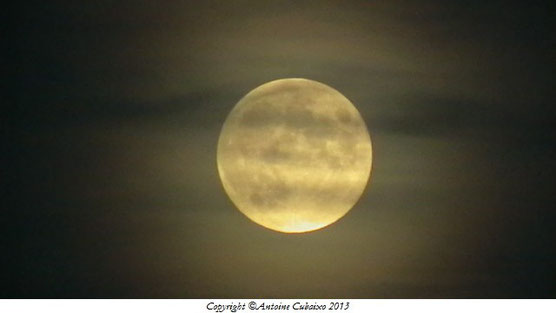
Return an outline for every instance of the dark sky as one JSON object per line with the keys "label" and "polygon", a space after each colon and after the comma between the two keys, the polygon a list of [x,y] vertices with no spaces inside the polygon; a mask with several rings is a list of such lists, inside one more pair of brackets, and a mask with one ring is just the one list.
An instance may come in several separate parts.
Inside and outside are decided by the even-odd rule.
{"label": "dark sky", "polygon": [[[554,5],[538,1],[414,1],[41,1],[37,3],[20,1],[11,26],[13,44],[6,48],[15,75],[6,78],[12,98],[2,120],[7,160],[3,174],[4,232],[2,297],[77,298],[117,297],[194,298],[278,297],[283,298],[539,298],[556,296],[554,233],[555,118],[554,99]],[[340,91],[359,109],[371,134],[374,156],[370,185],[352,211],[335,224],[313,233],[292,235],[270,231],[248,220],[234,207],[221,186],[216,165],[216,147],[222,123],[237,101],[250,90],[272,79],[302,77],[322,82]]]}

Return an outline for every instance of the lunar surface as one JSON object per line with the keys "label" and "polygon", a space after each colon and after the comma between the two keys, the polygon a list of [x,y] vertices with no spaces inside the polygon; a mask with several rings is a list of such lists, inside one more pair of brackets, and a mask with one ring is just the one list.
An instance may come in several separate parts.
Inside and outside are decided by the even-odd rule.
{"label": "lunar surface", "polygon": [[219,139],[217,153],[218,170],[225,190],[236,207],[252,221],[272,230],[289,233],[298,233],[316,230],[335,222],[346,214],[358,200],[366,187],[371,170],[372,152],[370,137],[363,119],[352,103],[336,90],[322,83],[305,79],[281,79],[264,84],[251,91],[238,102],[225,121]]}

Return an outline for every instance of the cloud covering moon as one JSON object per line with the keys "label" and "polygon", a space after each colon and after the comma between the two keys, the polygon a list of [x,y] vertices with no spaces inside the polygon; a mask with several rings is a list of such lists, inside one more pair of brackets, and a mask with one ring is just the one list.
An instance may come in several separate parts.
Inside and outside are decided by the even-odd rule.
{"label": "cloud covering moon", "polygon": [[238,209],[254,222],[273,230],[290,233],[306,232],[322,228],[338,220],[350,210],[360,197],[369,179],[372,160],[372,151],[370,137],[365,124],[358,111],[349,100],[333,88],[318,82],[305,79],[281,79],[264,84],[251,91],[238,102],[225,121],[219,138],[217,157],[218,169],[225,190]]}

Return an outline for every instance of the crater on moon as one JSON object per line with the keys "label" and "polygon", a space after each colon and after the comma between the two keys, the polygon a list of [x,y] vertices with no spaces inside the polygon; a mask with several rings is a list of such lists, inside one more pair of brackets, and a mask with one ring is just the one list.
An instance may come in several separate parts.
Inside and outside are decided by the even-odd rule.
{"label": "crater on moon", "polygon": [[350,210],[361,196],[369,178],[372,160],[372,151],[370,137],[363,119],[350,101],[336,90],[324,84],[310,80],[297,78],[276,80],[257,87],[241,99],[232,110],[225,121],[218,141],[217,158],[218,169],[225,191],[239,210],[254,222],[273,230],[290,233],[306,232],[322,228],[338,220]]}

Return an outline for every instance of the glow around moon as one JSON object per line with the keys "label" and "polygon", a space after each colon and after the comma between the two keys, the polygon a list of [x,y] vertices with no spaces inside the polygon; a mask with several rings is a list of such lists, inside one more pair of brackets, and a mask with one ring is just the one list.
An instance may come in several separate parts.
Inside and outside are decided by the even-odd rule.
{"label": "glow around moon", "polygon": [[349,100],[333,88],[318,82],[305,79],[281,79],[264,84],[251,91],[238,102],[225,121],[218,143],[217,160],[219,173],[225,190],[237,208],[251,220],[269,229],[289,233],[307,232],[325,227],[343,217],[355,204],[364,190],[369,178],[372,160],[372,151],[370,137],[365,124],[358,111]]}

